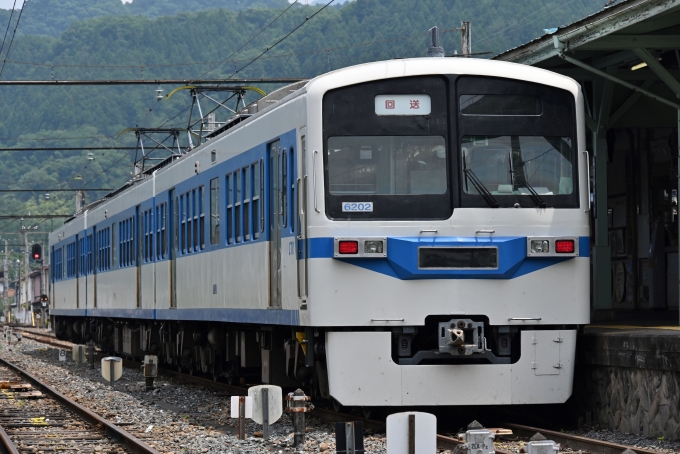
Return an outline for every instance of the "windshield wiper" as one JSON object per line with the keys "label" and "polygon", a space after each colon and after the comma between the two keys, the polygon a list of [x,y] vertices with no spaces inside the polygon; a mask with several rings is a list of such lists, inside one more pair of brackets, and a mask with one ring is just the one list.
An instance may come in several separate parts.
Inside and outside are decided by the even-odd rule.
{"label": "windshield wiper", "polygon": [[520,185],[524,187],[528,190],[530,194],[529,195],[539,208],[548,208],[546,203],[524,177],[518,173],[511,171],[514,178]]}
{"label": "windshield wiper", "polygon": [[500,207],[496,200],[481,181],[474,173],[471,169],[465,169],[464,171],[466,175],[470,180],[476,189],[482,196],[489,206],[495,208]]}

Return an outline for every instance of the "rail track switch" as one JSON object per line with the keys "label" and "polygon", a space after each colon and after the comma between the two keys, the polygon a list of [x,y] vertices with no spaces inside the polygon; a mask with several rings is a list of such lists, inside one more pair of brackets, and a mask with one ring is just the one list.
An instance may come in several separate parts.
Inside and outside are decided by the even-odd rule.
{"label": "rail track switch", "polygon": [[143,371],[146,382],[146,390],[148,391],[153,389],[153,384],[154,380],[157,376],[158,372],[158,357],[154,355],[145,355],[143,363]]}

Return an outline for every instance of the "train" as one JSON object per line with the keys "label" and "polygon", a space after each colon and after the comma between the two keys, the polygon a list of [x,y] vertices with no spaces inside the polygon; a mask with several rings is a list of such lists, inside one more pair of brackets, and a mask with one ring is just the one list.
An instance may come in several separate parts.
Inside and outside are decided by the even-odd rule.
{"label": "train", "polygon": [[577,330],[590,321],[590,175],[585,140],[584,96],[577,81],[546,70],[505,62],[468,58],[415,58],[373,62],[340,69],[276,90],[242,110],[211,139],[179,157],[140,173],[124,186],[82,209],[50,235],[50,319],[57,337],[79,343],[93,341],[104,350],[128,357],[156,356],[163,365],[233,383],[268,383],[305,389],[312,395],[344,406],[375,407],[474,405],[515,405],[564,402],[572,393]]}

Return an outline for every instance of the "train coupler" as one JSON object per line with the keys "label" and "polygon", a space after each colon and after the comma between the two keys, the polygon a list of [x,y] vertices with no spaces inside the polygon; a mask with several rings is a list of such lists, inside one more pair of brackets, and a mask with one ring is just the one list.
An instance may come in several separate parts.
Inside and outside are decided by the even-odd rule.
{"label": "train coupler", "polygon": [[483,354],[487,351],[486,344],[486,340],[484,336],[484,323],[475,321],[468,319],[453,319],[447,322],[439,322],[439,353],[448,353],[455,356],[466,356],[474,354]]}

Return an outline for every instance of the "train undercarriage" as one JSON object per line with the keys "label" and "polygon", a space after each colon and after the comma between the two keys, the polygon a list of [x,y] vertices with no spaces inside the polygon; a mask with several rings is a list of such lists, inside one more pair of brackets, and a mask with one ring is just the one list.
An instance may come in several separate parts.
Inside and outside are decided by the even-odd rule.
{"label": "train undercarriage", "polygon": [[186,373],[208,376],[217,381],[225,381],[231,384],[248,383],[277,384],[285,389],[301,387],[316,397],[329,397],[323,337],[323,333],[316,329],[210,322],[174,321],[133,321],[105,318],[53,317],[53,329],[58,339],[80,344],[92,341],[104,352],[138,360],[146,355],[156,355],[160,363]]}

